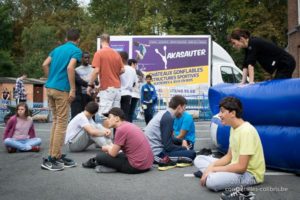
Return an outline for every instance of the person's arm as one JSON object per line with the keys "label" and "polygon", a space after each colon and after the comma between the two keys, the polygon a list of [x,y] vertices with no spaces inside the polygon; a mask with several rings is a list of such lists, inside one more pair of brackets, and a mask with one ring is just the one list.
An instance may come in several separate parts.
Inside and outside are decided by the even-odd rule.
{"label": "person's arm", "polygon": [[245,84],[247,79],[248,73],[248,68],[243,68],[242,80],[241,84]]}
{"label": "person's arm", "polygon": [[157,95],[156,90],[154,86],[155,85],[152,85],[153,89],[152,100],[153,104],[156,104],[157,102]]}
{"label": "person's arm", "polygon": [[98,75],[100,68],[98,67],[94,67],[93,71],[91,75],[91,77],[88,84],[87,90],[87,94],[90,95],[91,95],[92,85],[94,85],[94,82]]}
{"label": "person's arm", "polygon": [[181,146],[173,144],[173,120],[171,119],[170,113],[166,112],[163,116],[160,122],[160,127],[162,143],[164,147],[164,150],[168,152],[179,150],[185,150],[187,149]]}
{"label": "person's arm", "polygon": [[3,140],[5,140],[7,138],[12,137],[11,133],[14,126],[16,122],[16,116],[12,116],[8,121],[5,127],[4,133],[3,136]]}
{"label": "person's arm", "polygon": [[113,144],[112,145],[108,145],[102,146],[102,151],[103,151],[109,154],[110,156],[115,157],[117,156],[121,148],[119,145]]}
{"label": "person's arm", "polygon": [[[30,139],[31,138],[35,138],[36,136],[35,130],[33,122],[32,123],[32,124],[30,128],[28,134]],[[31,118],[30,120],[32,120]]]}
{"label": "person's arm", "polygon": [[230,172],[237,173],[241,174],[246,172],[249,161],[251,156],[249,155],[240,155],[239,158],[239,162],[234,164],[231,164],[223,166],[214,166],[212,170],[214,172]]}
{"label": "person's arm", "polygon": [[10,93],[8,92],[6,100],[9,100],[10,98]]}
{"label": "person's arm", "polygon": [[87,87],[88,86],[88,82],[87,82],[80,77],[80,76],[76,71],[75,69],[75,81],[76,85],[81,85],[79,86]]}
{"label": "person's arm", "polygon": [[86,132],[90,135],[94,137],[107,136],[108,136],[112,133],[111,132],[109,129],[103,128],[103,130],[98,129],[93,127],[93,126],[89,124],[83,127]]}
{"label": "person's arm", "polygon": [[249,79],[249,83],[252,84],[254,83],[254,66],[250,64],[248,66]]}
{"label": "person's arm", "polygon": [[179,135],[175,137],[179,139],[184,139],[184,138],[188,131],[186,130],[181,129]]}
{"label": "person's arm", "polygon": [[75,98],[75,94],[76,90],[75,83],[75,69],[77,62],[77,61],[75,58],[71,58],[71,59],[68,65],[67,70],[69,83],[70,85],[69,100],[70,104]]}
{"label": "person's arm", "polygon": [[51,61],[51,57],[49,55],[44,61],[42,65],[45,77],[47,78],[49,73],[49,69]]}

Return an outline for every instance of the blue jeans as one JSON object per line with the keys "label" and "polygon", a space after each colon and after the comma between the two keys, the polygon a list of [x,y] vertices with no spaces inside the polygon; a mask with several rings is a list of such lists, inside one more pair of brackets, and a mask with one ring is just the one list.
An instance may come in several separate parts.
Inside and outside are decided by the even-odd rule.
{"label": "blue jeans", "polygon": [[41,139],[39,138],[34,138],[21,140],[17,140],[13,138],[6,138],[4,141],[4,143],[6,147],[10,147],[14,148],[18,150],[24,151],[28,151],[32,149],[32,146],[40,146],[41,144]]}
{"label": "blue jeans", "polygon": [[192,162],[196,156],[196,152],[193,150],[178,150],[180,151],[164,152],[164,151],[159,154],[153,157],[156,162],[161,162],[161,159],[165,157],[167,154],[172,161],[177,162],[180,160],[184,160],[190,162]]}

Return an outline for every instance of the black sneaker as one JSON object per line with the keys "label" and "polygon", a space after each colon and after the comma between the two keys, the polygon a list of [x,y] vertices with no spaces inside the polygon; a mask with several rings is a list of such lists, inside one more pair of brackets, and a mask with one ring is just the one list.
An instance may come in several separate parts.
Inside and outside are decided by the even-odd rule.
{"label": "black sneaker", "polygon": [[233,191],[224,191],[221,195],[221,200],[254,200],[255,198],[255,194],[252,192],[240,187],[236,187]]}
{"label": "black sneaker", "polygon": [[163,171],[177,167],[176,166],[176,162],[174,162],[167,156],[166,156],[161,160],[163,161],[158,164],[158,170]]}
{"label": "black sneaker", "polygon": [[82,164],[83,167],[86,168],[94,168],[99,164],[97,163],[95,158],[92,158],[87,161],[83,163]]}
{"label": "black sneaker", "polygon": [[73,167],[77,166],[77,163],[73,160],[69,158],[67,158],[65,154],[62,154],[61,158],[56,161],[64,165],[64,167],[70,168]]}
{"label": "black sneaker", "polygon": [[208,149],[205,148],[201,149],[198,153],[197,151],[197,155],[204,155],[209,156],[207,155],[212,155],[212,153],[211,149]]}
{"label": "black sneaker", "polygon": [[43,158],[43,163],[41,164],[41,168],[44,169],[46,169],[52,171],[59,171],[64,170],[64,165],[56,161],[58,160],[54,159],[51,159]]}
{"label": "black sneaker", "polygon": [[195,172],[193,173],[195,177],[200,178],[201,180],[203,173],[200,171]]}

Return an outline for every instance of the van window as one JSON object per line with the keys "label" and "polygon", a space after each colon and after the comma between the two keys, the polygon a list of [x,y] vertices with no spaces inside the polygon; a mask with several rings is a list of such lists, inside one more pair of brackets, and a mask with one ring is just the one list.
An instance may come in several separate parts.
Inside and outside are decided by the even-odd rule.
{"label": "van window", "polygon": [[221,68],[221,72],[222,78],[224,83],[237,83],[241,82],[242,78],[242,74],[236,70],[229,66],[222,66]]}

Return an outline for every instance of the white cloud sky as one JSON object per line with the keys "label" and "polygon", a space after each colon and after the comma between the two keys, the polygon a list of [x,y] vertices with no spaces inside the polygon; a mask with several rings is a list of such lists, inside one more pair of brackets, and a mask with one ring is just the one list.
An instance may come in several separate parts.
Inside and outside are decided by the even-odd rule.
{"label": "white cloud sky", "polygon": [[87,6],[90,2],[90,0],[77,0],[80,5],[83,6]]}

